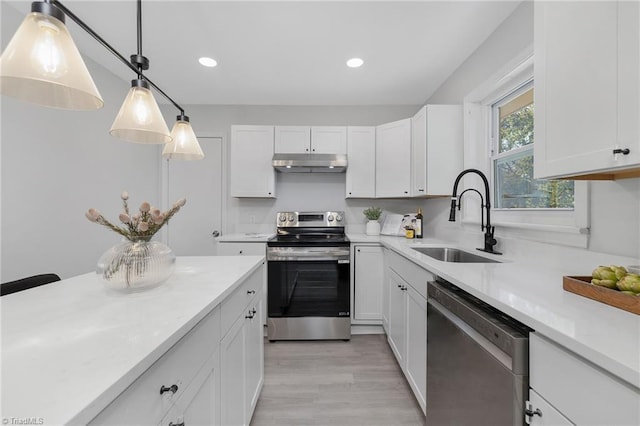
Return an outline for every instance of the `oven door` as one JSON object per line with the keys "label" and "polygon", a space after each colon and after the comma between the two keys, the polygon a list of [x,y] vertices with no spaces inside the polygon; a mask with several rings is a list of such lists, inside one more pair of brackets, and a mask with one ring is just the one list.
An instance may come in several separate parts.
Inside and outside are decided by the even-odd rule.
{"label": "oven door", "polygon": [[350,317],[350,278],[349,247],[339,247],[308,248],[277,247],[267,249],[268,269],[268,317],[273,318],[314,317]]}

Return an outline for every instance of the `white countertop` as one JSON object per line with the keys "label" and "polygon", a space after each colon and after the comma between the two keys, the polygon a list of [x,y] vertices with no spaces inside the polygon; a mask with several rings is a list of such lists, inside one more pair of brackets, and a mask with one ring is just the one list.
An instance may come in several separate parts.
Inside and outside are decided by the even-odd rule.
{"label": "white countertop", "polygon": [[266,243],[269,239],[275,235],[275,233],[237,233],[235,234],[228,234],[215,238],[219,242],[259,242]]}
{"label": "white countertop", "polygon": [[[435,240],[410,240],[400,237],[373,237],[355,234],[348,234],[351,243],[368,243],[377,242],[409,259],[431,272],[456,285],[520,321],[554,341],[640,389],[640,316],[619,309],[563,290],[562,277],[566,275],[589,275],[591,270],[578,269],[572,259],[564,259],[563,266],[541,260],[534,255],[525,260],[513,260],[506,254],[502,256],[490,255],[470,248]],[[503,263],[454,263],[439,261],[409,248],[414,245],[459,247],[479,255],[496,259]]]}
{"label": "white countertop", "polygon": [[2,418],[42,418],[45,424],[86,424],[113,400],[263,263],[264,256],[218,256],[214,257],[178,257],[174,274],[161,286],[138,293],[125,294],[106,289],[94,272],[2,297],[0,301],[0,316],[2,320]]}

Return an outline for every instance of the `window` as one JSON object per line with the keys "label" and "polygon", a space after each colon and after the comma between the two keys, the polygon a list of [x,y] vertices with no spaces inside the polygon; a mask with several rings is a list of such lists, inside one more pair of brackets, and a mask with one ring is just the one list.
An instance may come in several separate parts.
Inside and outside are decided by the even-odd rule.
{"label": "window", "polygon": [[533,178],[534,110],[534,93],[533,80],[512,91],[491,106],[492,124],[492,135],[491,160],[493,167],[494,192],[495,196],[494,207],[498,209],[574,209],[574,182],[563,180],[539,180]]}

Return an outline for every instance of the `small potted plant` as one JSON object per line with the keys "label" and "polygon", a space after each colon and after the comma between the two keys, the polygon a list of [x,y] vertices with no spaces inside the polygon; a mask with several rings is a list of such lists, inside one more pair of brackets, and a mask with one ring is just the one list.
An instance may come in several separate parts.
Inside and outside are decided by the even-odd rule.
{"label": "small potted plant", "polygon": [[366,235],[380,235],[380,224],[378,221],[380,218],[382,213],[382,209],[375,207],[371,207],[364,210],[363,213],[368,220],[365,231]]}

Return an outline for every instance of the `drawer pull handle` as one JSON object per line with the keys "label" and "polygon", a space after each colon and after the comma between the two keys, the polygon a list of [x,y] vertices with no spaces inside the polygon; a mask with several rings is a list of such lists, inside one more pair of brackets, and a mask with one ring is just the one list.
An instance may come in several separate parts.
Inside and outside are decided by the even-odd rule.
{"label": "drawer pull handle", "polygon": [[184,421],[180,423],[176,423],[170,422],[168,426],[185,426],[185,422]]}
{"label": "drawer pull handle", "polygon": [[175,384],[173,384],[173,385],[169,387],[161,386],[160,393],[161,395],[165,393],[166,392],[172,392],[174,395],[178,390],[178,386]]}
{"label": "drawer pull handle", "polygon": [[254,290],[247,290],[247,295],[251,295],[256,293],[256,291]]}
{"label": "drawer pull handle", "polygon": [[631,151],[627,148],[622,149],[618,148],[613,150],[613,154],[619,154],[628,155],[630,152]]}
{"label": "drawer pull handle", "polygon": [[532,417],[536,415],[542,417],[542,411],[538,408],[535,409],[535,411],[530,409],[531,408],[527,408],[525,411],[525,415],[529,417]]}
{"label": "drawer pull handle", "polygon": [[247,315],[246,314],[245,319],[253,319],[255,315],[255,311],[249,311],[249,315]]}

